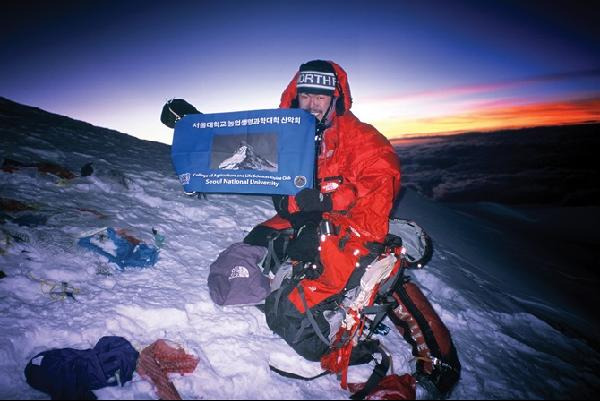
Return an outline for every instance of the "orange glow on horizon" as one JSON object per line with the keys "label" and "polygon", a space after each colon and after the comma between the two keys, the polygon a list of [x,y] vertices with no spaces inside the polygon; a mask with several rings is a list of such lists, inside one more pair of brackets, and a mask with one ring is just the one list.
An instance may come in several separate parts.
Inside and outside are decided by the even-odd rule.
{"label": "orange glow on horizon", "polygon": [[371,122],[375,127],[387,137],[391,139],[408,138],[418,136],[452,134],[474,131],[488,131],[530,127],[535,126],[572,124],[593,121],[600,121],[600,98],[569,101],[541,103],[493,108],[465,113],[435,117],[413,118],[389,118]]}

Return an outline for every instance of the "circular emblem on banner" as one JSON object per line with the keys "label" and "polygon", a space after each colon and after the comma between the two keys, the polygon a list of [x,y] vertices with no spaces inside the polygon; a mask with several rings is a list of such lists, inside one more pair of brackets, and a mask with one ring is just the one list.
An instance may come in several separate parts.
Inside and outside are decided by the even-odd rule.
{"label": "circular emblem on banner", "polygon": [[294,183],[296,187],[300,188],[304,187],[307,183],[307,180],[305,176],[296,176],[294,180]]}

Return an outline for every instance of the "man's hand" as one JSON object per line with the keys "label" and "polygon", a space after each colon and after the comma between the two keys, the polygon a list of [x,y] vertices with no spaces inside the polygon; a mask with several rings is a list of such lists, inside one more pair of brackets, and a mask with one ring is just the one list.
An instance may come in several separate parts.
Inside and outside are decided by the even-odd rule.
{"label": "man's hand", "polygon": [[332,211],[332,201],[330,195],[321,193],[318,189],[312,189],[306,188],[297,193],[295,199],[297,204],[301,211],[310,212],[316,211],[323,212]]}
{"label": "man's hand", "polygon": [[318,224],[310,222],[300,228],[295,238],[289,243],[287,250],[288,257],[293,261],[308,262],[314,262],[317,260],[319,253],[318,246],[319,248],[319,241]]}
{"label": "man's hand", "polygon": [[160,119],[162,123],[166,125],[170,128],[174,128],[177,121],[183,117],[188,114],[202,114],[193,106],[183,99],[171,99],[164,105],[162,110]]}

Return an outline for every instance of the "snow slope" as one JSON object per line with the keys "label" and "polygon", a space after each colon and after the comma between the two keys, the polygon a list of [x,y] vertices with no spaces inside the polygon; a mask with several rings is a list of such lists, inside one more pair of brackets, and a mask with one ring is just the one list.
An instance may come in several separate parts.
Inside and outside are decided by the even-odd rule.
{"label": "snow slope", "polygon": [[[92,161],[93,175],[65,181],[31,167],[8,173],[0,171],[0,198],[10,198],[35,207],[31,210],[7,213],[2,229],[28,240],[1,246],[0,267],[7,276],[0,280],[0,334],[0,397],[7,399],[48,399],[46,395],[27,386],[22,370],[34,354],[54,347],[91,348],[105,334],[125,337],[139,350],[162,338],[178,343],[201,360],[193,374],[171,377],[183,399],[345,399],[349,394],[341,389],[335,377],[327,376],[308,383],[284,378],[269,371],[268,364],[310,375],[320,371],[318,364],[304,361],[267,327],[263,314],[256,307],[219,307],[211,302],[206,285],[210,263],[232,242],[240,241],[254,225],[274,215],[269,197],[242,195],[208,195],[208,201],[185,195],[171,167],[169,147],[12,103],[0,97],[0,129],[1,157],[28,163],[51,161],[75,171]],[[462,378],[451,397],[466,399],[595,398],[600,388],[600,355],[589,343],[542,320],[539,311],[546,310],[558,319],[566,313],[548,289],[515,273],[517,269],[492,245],[510,236],[496,231],[507,225],[492,222],[487,213],[434,203],[407,190],[398,206],[398,214],[419,221],[433,237],[436,252],[426,269],[411,273],[452,333],[463,367]],[[152,227],[166,238],[156,266],[146,269],[127,269],[121,272],[101,257],[74,244],[88,230],[107,226],[122,228],[147,243],[153,243]],[[136,376],[123,387],[110,387],[95,392],[101,399],[157,399],[151,384]],[[396,373],[412,371],[410,348],[394,331],[382,339],[393,356]],[[39,280],[67,282],[79,290],[76,299],[54,300],[46,294],[47,286]],[[519,217],[520,212],[493,204],[495,218],[508,223]],[[12,223],[9,219],[26,215],[48,218],[46,223],[29,227]],[[369,367],[351,368],[351,379],[360,380],[369,375]]]}

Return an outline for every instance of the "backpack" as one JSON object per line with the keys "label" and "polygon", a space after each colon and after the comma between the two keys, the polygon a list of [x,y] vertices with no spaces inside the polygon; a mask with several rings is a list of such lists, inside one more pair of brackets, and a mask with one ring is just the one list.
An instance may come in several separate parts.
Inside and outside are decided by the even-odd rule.
{"label": "backpack", "polygon": [[121,337],[111,336],[106,336],[101,338],[93,349],[79,350],[71,348],[53,349],[39,353],[30,360],[25,369],[27,383],[34,388],[48,394],[54,399],[79,399],[92,400],[96,398],[91,390],[99,389],[108,386],[122,385],[132,379],[139,354],[127,340]]}
{"label": "backpack", "polygon": [[[289,293],[297,287],[303,300],[302,286],[298,285],[301,280],[297,273],[283,283],[281,287],[269,295],[265,302],[265,311],[267,323],[271,329],[282,337],[298,354],[311,361],[320,361],[324,367],[333,372],[342,373],[342,387],[346,388],[345,372],[350,364],[367,363],[373,359],[373,353],[381,353],[378,342],[369,338],[353,347],[354,340],[361,336],[366,324],[366,308],[372,308],[376,296],[383,284],[385,292],[398,281],[403,259],[401,255],[400,238],[390,234],[384,244],[371,244],[371,256],[363,259],[361,265],[356,268],[350,277],[343,291],[328,298],[311,308],[305,303],[305,313],[301,313],[288,299]],[[373,332],[386,315],[387,309],[381,309],[370,324],[370,328]],[[329,354],[341,364],[334,366],[325,362]],[[333,357],[334,352],[340,354]]]}
{"label": "backpack", "polygon": [[[295,272],[283,282],[280,288],[270,294],[265,301],[265,313],[269,327],[283,338],[298,354],[311,361],[320,361],[324,370],[340,375],[342,388],[348,389],[347,372],[349,365],[368,363],[376,359],[375,354],[381,355],[370,378],[352,398],[361,399],[373,392],[386,374],[391,363],[389,357],[373,335],[381,329],[381,323],[387,315],[395,323],[399,331],[413,348],[413,353],[419,360],[417,373],[421,382],[431,381],[440,394],[448,394],[459,378],[460,364],[448,331],[430,306],[426,311],[425,318],[418,313],[426,302],[425,297],[405,276],[405,270],[413,268],[421,268],[432,256],[432,242],[421,227],[410,221],[398,219],[390,222],[390,233],[383,243],[369,243],[370,255],[362,259],[351,275],[342,291],[309,308],[302,293],[302,286],[298,285],[302,279],[300,272]],[[301,313],[289,300],[288,296],[297,287],[304,304],[305,313]],[[415,317],[411,322],[412,330],[405,331],[407,316]],[[411,237],[406,246],[402,245],[405,237]],[[272,367],[277,373],[288,375]],[[413,313],[404,313],[409,308]],[[418,342],[414,339],[425,339]],[[396,232],[404,236],[399,237]]]}

